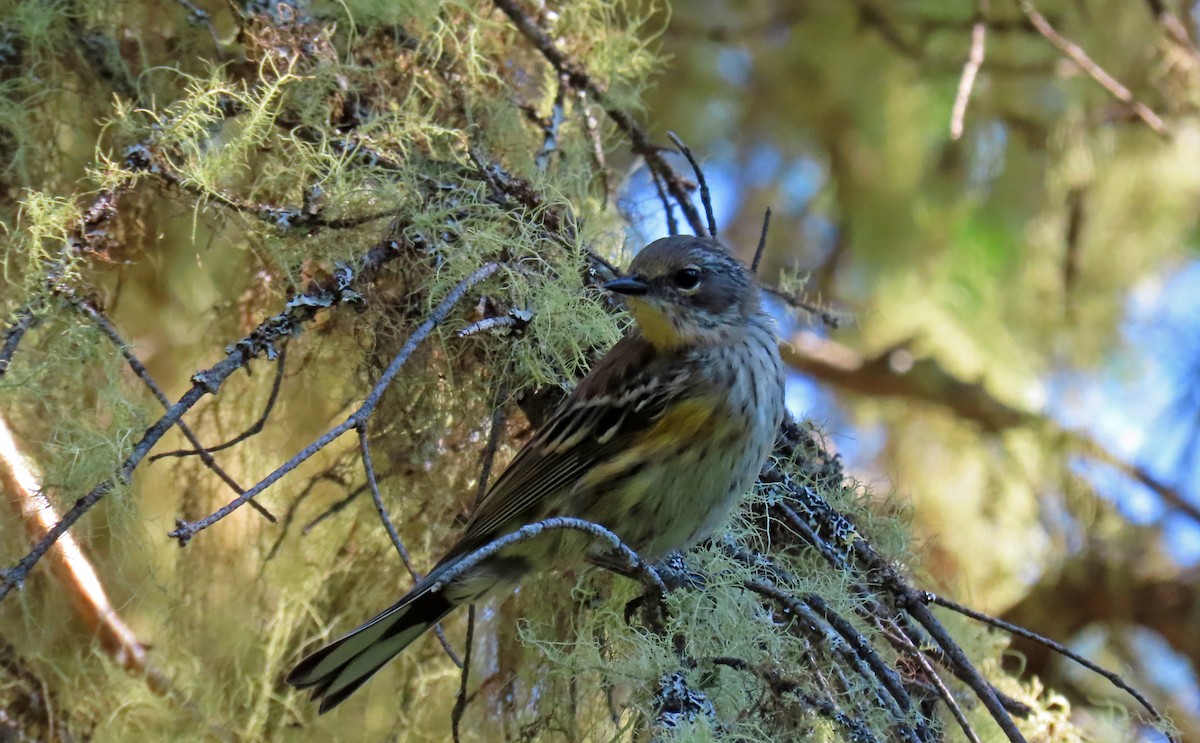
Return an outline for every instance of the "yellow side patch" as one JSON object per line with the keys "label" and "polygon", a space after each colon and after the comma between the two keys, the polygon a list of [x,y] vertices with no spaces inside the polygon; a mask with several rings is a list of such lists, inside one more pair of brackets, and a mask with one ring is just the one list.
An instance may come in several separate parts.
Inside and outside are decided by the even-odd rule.
{"label": "yellow side patch", "polygon": [[708,425],[715,413],[717,401],[709,398],[699,398],[680,402],[672,406],[654,426],[644,434],[638,445],[656,448],[662,445],[675,446],[682,440],[687,440]]}
{"label": "yellow side patch", "polygon": [[[704,430],[712,424],[712,419],[720,402],[711,398],[701,398],[678,403],[651,428],[639,436],[632,447],[609,461],[596,465],[581,478],[581,484],[586,489],[620,476],[636,465],[647,460],[655,460],[659,454],[679,449],[699,431],[711,436],[714,432]],[[642,492],[637,486],[631,485],[634,495]],[[657,473],[651,473],[651,477],[657,477]]]}

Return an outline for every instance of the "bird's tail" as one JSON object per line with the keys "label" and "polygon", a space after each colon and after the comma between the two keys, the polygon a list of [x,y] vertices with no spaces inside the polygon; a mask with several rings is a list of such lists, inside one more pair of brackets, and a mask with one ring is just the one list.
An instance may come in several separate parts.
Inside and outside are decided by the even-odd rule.
{"label": "bird's tail", "polygon": [[393,606],[348,634],[303,659],[289,674],[286,681],[297,688],[313,688],[312,700],[320,699],[320,714],[328,711],[346,699],[387,662],[440,620],[456,606],[446,596],[444,591],[431,591],[434,584],[427,578],[424,585],[419,585]]}

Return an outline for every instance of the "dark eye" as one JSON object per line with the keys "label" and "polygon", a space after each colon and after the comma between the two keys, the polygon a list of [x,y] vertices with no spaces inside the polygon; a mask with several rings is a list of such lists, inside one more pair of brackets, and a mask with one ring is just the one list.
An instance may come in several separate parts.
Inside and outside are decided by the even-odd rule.
{"label": "dark eye", "polygon": [[701,281],[701,271],[698,267],[691,266],[678,270],[672,278],[677,287],[683,290],[688,291],[696,289],[699,285]]}

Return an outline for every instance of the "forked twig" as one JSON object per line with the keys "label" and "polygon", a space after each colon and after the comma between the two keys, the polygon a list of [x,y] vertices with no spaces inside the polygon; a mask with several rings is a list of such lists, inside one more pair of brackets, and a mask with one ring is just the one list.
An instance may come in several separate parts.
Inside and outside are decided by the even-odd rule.
{"label": "forked twig", "polygon": [[489,263],[478,269],[457,284],[434,310],[418,327],[393,359],[364,401],[345,421],[332,428],[238,497],[200,521],[190,523],[178,518],[176,528],[167,534],[184,546],[198,533],[218,522],[290,472],[345,433],[365,423],[379,403],[383,395],[416,349],[446,317],[471,287],[495,273],[500,267],[500,263]]}
{"label": "forked twig", "polygon": [[[71,305],[90,318],[117,348],[131,370],[142,381],[164,408],[169,409],[171,404],[169,400],[141,362],[132,352],[130,345],[124,340],[106,314],[89,302],[76,299],[72,296],[67,299]],[[236,493],[240,494],[244,492],[240,485],[217,463],[201,443],[198,437],[181,418],[177,423],[178,428],[195,450],[204,465]],[[275,516],[261,504],[253,502],[256,511],[271,523],[277,523]]]}
{"label": "forked twig", "polygon": [[[208,453],[218,452],[232,447],[256,435],[262,431],[277,401],[280,390],[286,364],[287,347],[286,343],[279,348],[276,360],[276,368],[271,390],[263,410],[257,420],[240,433],[227,441],[207,448]],[[160,459],[171,457],[195,456],[200,454],[201,449],[181,449],[153,455],[147,460],[151,463]]]}
{"label": "forked twig", "polygon": [[705,175],[690,148],[673,132],[668,132],[668,136],[684,155],[691,166],[699,184],[702,204],[706,214],[709,236],[713,238],[718,237],[718,232],[711,199],[711,195]]}
{"label": "forked twig", "polygon": [[751,272],[757,274],[761,259],[765,251],[767,238],[772,214],[772,210],[769,206],[765,211],[759,240],[751,264]]}

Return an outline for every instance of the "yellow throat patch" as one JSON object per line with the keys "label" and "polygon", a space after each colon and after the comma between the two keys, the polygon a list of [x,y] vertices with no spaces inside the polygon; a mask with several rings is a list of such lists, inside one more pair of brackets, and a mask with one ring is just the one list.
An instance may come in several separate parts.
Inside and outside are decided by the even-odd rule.
{"label": "yellow throat patch", "polygon": [[628,306],[645,338],[658,348],[667,349],[675,348],[683,345],[683,339],[676,326],[659,307],[636,297],[630,297],[627,301]]}

